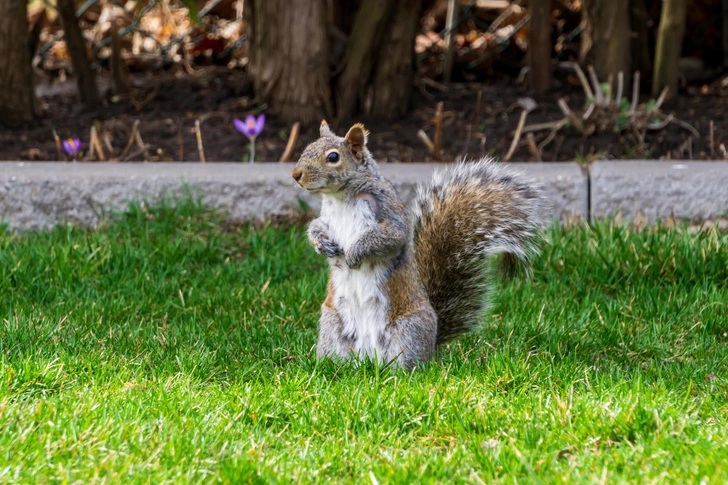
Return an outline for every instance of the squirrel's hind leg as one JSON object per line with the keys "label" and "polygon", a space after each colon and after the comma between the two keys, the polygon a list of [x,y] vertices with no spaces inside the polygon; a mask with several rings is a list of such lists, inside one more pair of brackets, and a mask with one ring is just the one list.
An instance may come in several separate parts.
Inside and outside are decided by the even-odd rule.
{"label": "squirrel's hind leg", "polygon": [[336,358],[345,358],[349,356],[351,352],[351,342],[342,335],[342,329],[343,325],[342,320],[336,309],[324,303],[321,310],[321,316],[319,322],[319,335],[317,345],[317,358],[327,357]]}
{"label": "squirrel's hind leg", "polygon": [[389,360],[396,358],[402,368],[409,370],[428,361],[435,354],[437,329],[437,316],[431,306],[427,305],[422,308],[395,319],[390,326],[389,339],[386,355]]}

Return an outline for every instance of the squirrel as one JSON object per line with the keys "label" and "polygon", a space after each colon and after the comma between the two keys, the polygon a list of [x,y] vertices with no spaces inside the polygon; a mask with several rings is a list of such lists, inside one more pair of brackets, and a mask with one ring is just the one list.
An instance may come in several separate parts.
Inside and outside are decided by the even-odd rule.
{"label": "squirrel", "polygon": [[438,345],[476,329],[486,307],[486,298],[493,278],[486,263],[492,255],[503,253],[525,265],[536,251],[541,196],[538,190],[488,158],[456,165],[436,172],[430,183],[418,186],[413,207],[408,210],[398,197],[391,183],[383,178],[376,162],[367,148],[368,132],[362,124],[354,124],[343,138],[335,135],[324,120],[320,128],[320,138],[306,147],[291,173],[297,184],[310,193],[323,195],[320,216],[308,224],[308,237],[316,252],[327,257],[330,269],[326,298],[321,307],[316,356],[346,359],[356,355],[386,362],[395,360],[403,369],[412,369],[432,358]]}

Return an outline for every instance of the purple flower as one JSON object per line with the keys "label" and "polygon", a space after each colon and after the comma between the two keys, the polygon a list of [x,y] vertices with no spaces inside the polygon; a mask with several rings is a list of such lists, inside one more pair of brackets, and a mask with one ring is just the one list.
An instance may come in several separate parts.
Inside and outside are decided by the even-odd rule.
{"label": "purple flower", "polygon": [[237,131],[246,136],[250,141],[250,149],[249,162],[253,162],[255,157],[255,141],[257,137],[263,130],[265,123],[265,115],[261,114],[257,119],[252,115],[248,115],[244,122],[238,119],[234,119],[233,123]]}
{"label": "purple flower", "polygon": [[253,140],[262,132],[265,124],[265,115],[261,114],[257,119],[252,115],[247,116],[244,122],[239,119],[234,119],[234,127],[242,134]]}
{"label": "purple flower", "polygon": [[82,147],[82,142],[77,138],[72,139],[70,138],[63,141],[63,149],[66,154],[73,157],[78,154],[78,153]]}

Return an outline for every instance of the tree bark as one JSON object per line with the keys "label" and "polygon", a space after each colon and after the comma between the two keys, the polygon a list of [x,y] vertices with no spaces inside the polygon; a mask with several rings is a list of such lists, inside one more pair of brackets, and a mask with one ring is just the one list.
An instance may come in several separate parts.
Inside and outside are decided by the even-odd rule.
{"label": "tree bark", "polygon": [[688,0],[663,0],[662,11],[659,27],[655,57],[655,65],[652,89],[654,95],[658,95],[665,86],[669,88],[669,93],[673,95],[677,94],[679,72],[678,67],[684,34]]}
{"label": "tree bark", "polygon": [[362,89],[369,81],[373,67],[377,50],[388,47],[381,42],[383,32],[392,6],[392,0],[363,0],[357,12],[351,33],[348,38],[344,62],[344,68],[337,82],[337,112],[339,120],[347,120],[355,113]]}
{"label": "tree bark", "polygon": [[584,40],[582,47],[582,57],[591,50],[594,61],[594,66],[600,81],[606,81],[610,74],[616,78],[618,72],[622,71],[626,79],[630,78],[631,66],[631,51],[630,4],[629,0],[584,0],[583,16]]}
{"label": "tree bark", "polygon": [[552,39],[551,40],[552,25],[550,20],[552,0],[530,0],[531,12],[531,17],[528,34],[528,53],[530,72],[531,85],[537,94],[542,94],[550,89],[552,72],[551,67]]}
{"label": "tree bark", "polygon": [[371,86],[371,105],[370,114],[387,119],[398,118],[404,116],[408,110],[415,69],[415,56],[414,47],[421,11],[421,0],[399,0],[398,4],[382,37],[382,44],[378,50],[380,54],[375,70],[375,74]]}
{"label": "tree bark", "polygon": [[279,116],[287,123],[299,122],[305,124],[317,123],[332,114],[329,66],[329,31],[327,17],[326,0],[252,0],[252,12],[250,57],[250,71],[253,78],[256,94],[268,104],[268,111]]}
{"label": "tree bark", "polygon": [[0,125],[11,127],[17,127],[33,121],[40,113],[35,97],[31,61],[31,56],[28,41],[27,0],[0,0],[0,62]]}
{"label": "tree bark", "polygon": [[81,101],[89,108],[94,108],[98,106],[99,102],[99,94],[94,72],[91,67],[87,54],[86,43],[76,17],[75,12],[74,0],[58,0],[57,3],[58,12],[63,25],[67,49],[72,62],[74,73],[76,77],[79,97]]}
{"label": "tree bark", "polygon": [[643,77],[647,74],[651,72],[653,66],[649,46],[649,28],[648,23],[649,17],[646,6],[645,0],[633,0],[631,14],[631,25],[633,33],[632,46],[632,69],[640,71]]}
{"label": "tree bark", "polygon": [[723,18],[722,27],[722,33],[723,35],[722,44],[724,60],[723,63],[724,67],[728,67],[728,0],[722,0],[722,20]]}

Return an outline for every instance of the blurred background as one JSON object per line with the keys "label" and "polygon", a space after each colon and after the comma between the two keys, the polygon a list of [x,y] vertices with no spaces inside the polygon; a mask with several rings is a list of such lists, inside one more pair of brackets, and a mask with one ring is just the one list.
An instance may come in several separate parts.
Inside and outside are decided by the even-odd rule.
{"label": "blurred background", "polygon": [[[725,114],[728,80],[723,74],[728,63],[728,0],[377,0],[87,0],[1,0],[0,13],[0,160],[159,161],[294,161],[306,144],[317,137],[319,121],[326,119],[342,133],[352,121],[362,121],[372,133],[370,147],[381,162],[419,162],[489,154],[508,160],[587,161],[598,159],[728,159]],[[259,131],[248,133],[234,122],[254,115]]]}

